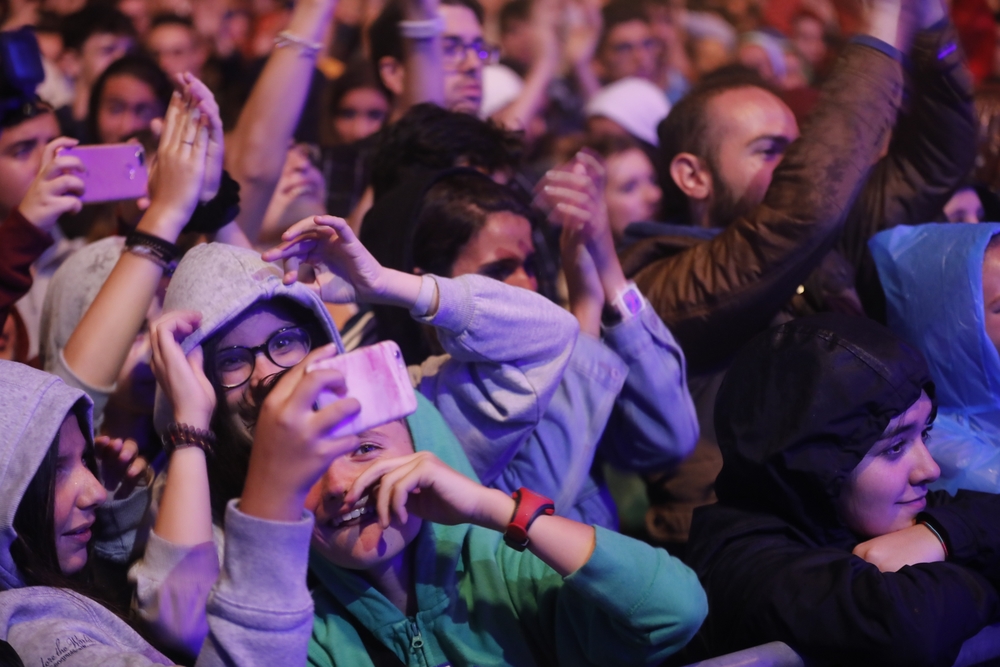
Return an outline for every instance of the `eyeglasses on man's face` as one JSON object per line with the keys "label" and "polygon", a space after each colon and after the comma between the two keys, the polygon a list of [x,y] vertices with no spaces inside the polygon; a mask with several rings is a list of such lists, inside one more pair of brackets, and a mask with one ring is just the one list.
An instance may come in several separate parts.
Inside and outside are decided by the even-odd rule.
{"label": "eyeglasses on man's face", "polygon": [[214,356],[213,367],[217,381],[226,389],[236,388],[248,382],[254,371],[257,354],[264,353],[273,364],[285,369],[290,368],[303,360],[311,350],[311,341],[307,332],[300,327],[285,327],[273,333],[264,344],[254,347],[235,346],[216,351]]}
{"label": "eyeglasses on man's face", "polygon": [[479,61],[483,64],[493,64],[499,59],[499,51],[496,47],[489,44],[482,38],[477,38],[469,42],[465,42],[458,36],[443,36],[442,41],[442,48],[443,64],[448,67],[455,68],[465,60],[467,52],[471,49]]}

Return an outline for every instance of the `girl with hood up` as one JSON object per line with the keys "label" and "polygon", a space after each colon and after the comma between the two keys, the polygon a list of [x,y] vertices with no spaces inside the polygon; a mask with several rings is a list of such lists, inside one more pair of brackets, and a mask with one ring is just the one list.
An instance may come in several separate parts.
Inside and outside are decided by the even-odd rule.
{"label": "girl with hood up", "polygon": [[[96,448],[92,433],[92,403],[85,393],[46,373],[11,362],[0,362],[0,489],[3,497],[0,529],[0,638],[9,643],[27,665],[89,666],[174,664],[140,637],[119,615],[93,597],[89,579],[93,538],[99,531],[97,511],[124,472],[109,448]],[[313,520],[301,503],[306,491],[341,451],[317,436],[357,410],[356,401],[338,401],[315,413],[311,408],[321,390],[342,380],[335,371],[292,372],[277,385],[262,411],[259,430],[295,460],[279,472],[258,460],[273,455],[274,445],[255,447],[258,484],[248,485],[243,498],[227,507],[228,542],[223,569],[208,606],[210,637],[198,654],[196,665],[304,664],[314,608],[305,585],[308,546]],[[317,350],[310,361],[319,361],[334,350]]]}
{"label": "girl with hood up", "polygon": [[1000,532],[996,528],[1000,497],[965,491],[954,497],[927,489],[940,473],[925,444],[935,410],[935,389],[920,353],[888,330],[870,320],[837,315],[824,315],[791,322],[759,335],[740,352],[722,383],[716,405],[716,426],[724,463],[716,484],[719,503],[695,510],[688,560],[707,590],[711,612],[695,643],[701,653],[721,654],[776,640],[786,642],[812,664],[885,665],[952,665],[965,640],[1000,619]]}
{"label": "girl with hood up", "polygon": [[[435,327],[448,354],[409,370],[416,390],[431,401],[452,429],[463,433],[463,443],[476,459],[473,467],[498,476],[539,422],[559,382],[575,344],[578,326],[573,316],[541,296],[476,275],[454,279],[406,274],[380,267],[341,219],[326,218],[339,235],[327,250],[326,268],[340,272],[340,279],[327,272],[308,287],[250,250],[216,243],[200,245],[189,251],[178,265],[164,298],[164,316],[153,325],[150,337],[167,340],[176,335],[200,379],[191,386],[203,404],[212,406],[189,425],[217,433],[219,444],[203,469],[182,470],[171,465],[144,557],[132,569],[139,611],[165,645],[192,654],[201,646],[207,631],[203,605],[218,572],[217,548],[225,539],[220,527],[228,500],[239,496],[248,474],[255,390],[270,376],[300,363],[306,351],[331,342],[343,349],[324,301],[360,300],[404,307],[419,320]],[[207,474],[210,507],[185,490],[202,485]],[[167,425],[167,404],[160,400],[155,418],[161,430]]]}
{"label": "girl with hood up", "polygon": [[995,325],[1000,295],[1000,243],[996,240],[1000,230],[1000,223],[976,224],[929,224],[911,227],[902,226],[879,233],[869,243],[886,297],[888,326],[919,349],[926,358],[937,389],[938,412],[934,437],[927,445],[943,473],[934,486],[955,494],[959,488],[1000,494],[1000,328]]}

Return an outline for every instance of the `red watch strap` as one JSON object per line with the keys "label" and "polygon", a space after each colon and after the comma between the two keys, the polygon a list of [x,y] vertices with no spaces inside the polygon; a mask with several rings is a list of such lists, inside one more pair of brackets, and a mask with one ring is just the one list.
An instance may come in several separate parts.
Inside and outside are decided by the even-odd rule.
{"label": "red watch strap", "polygon": [[507,545],[518,551],[523,551],[529,543],[528,532],[533,522],[541,515],[554,515],[554,504],[552,500],[523,487],[511,493],[516,505],[514,511],[504,535],[504,539]]}

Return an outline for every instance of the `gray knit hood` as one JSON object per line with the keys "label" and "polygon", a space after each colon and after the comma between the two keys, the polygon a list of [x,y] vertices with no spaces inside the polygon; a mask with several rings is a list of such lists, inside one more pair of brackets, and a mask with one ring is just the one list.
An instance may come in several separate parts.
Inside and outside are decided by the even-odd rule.
{"label": "gray knit hood", "polygon": [[[194,247],[181,260],[172,278],[164,300],[164,312],[187,310],[199,312],[202,318],[200,326],[182,342],[182,349],[187,354],[256,303],[281,297],[286,298],[308,309],[316,316],[318,324],[329,340],[336,343],[340,352],[344,349],[336,326],[321,299],[310,289],[300,283],[284,285],[282,281],[283,271],[278,265],[263,261],[257,251],[219,243],[210,243]],[[155,420],[158,429],[162,430],[170,420],[162,393],[158,388]]]}
{"label": "gray knit hood", "polygon": [[13,526],[15,516],[23,495],[57,436],[63,422],[68,414],[74,413],[80,422],[81,429],[89,445],[93,445],[91,413],[92,403],[85,393],[68,386],[55,376],[14,362],[0,361],[0,590],[19,588],[26,585],[12,558],[10,548],[17,536]]}
{"label": "gray knit hood", "polygon": [[54,274],[46,293],[41,316],[39,349],[43,368],[49,372],[57,372],[57,362],[71,335],[91,305],[121,256],[124,243],[124,237],[113,236],[82,247],[71,255]]}

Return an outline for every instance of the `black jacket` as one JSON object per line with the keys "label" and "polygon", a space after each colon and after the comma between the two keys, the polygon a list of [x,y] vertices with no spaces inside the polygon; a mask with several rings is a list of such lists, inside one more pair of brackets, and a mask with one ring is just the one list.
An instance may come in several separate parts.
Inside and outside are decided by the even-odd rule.
{"label": "black jacket", "polygon": [[831,314],[793,321],[757,336],[737,357],[719,391],[715,423],[724,463],[716,488],[720,503],[695,510],[687,558],[708,592],[710,613],[688,656],[717,655],[776,640],[783,641],[816,664],[871,665],[951,665],[963,641],[1000,618],[1000,496],[964,492],[953,498],[941,493],[932,494],[922,516],[937,528],[948,544],[948,561],[908,566],[895,573],[885,573],[850,552],[859,541],[840,521],[835,508],[843,483],[893,419],[916,401],[923,389],[933,398],[933,387],[921,354],[876,322]]}

